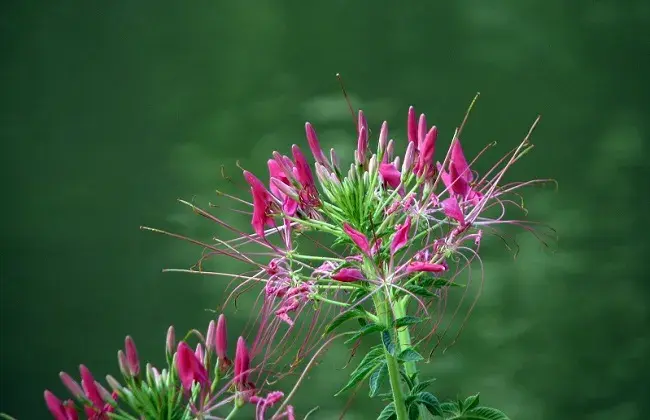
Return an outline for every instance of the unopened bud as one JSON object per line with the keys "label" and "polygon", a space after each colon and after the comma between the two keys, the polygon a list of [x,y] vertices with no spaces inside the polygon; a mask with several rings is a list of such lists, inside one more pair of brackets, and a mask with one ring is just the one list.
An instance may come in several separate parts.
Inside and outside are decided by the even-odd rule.
{"label": "unopened bud", "polygon": [[386,148],[385,161],[388,162],[392,160],[393,159],[394,145],[394,141],[391,139],[388,143],[387,147]]}
{"label": "unopened bud", "polygon": [[382,124],[380,131],[378,143],[378,147],[377,152],[378,156],[383,156],[383,154],[387,145],[388,137],[388,126],[386,121],[385,120]]}
{"label": "unopened bud", "polygon": [[210,354],[213,350],[214,348],[216,324],[212,319],[209,324],[208,329],[206,335],[205,348],[206,354]]}
{"label": "unopened bud", "polygon": [[64,385],[76,399],[84,396],[84,392],[79,383],[74,380],[70,375],[65,372],[60,372],[59,376],[61,380]]}
{"label": "unopened bud", "polygon": [[109,375],[106,376],[106,381],[113,391],[118,392],[122,391],[122,386],[113,376]]}
{"label": "unopened bud", "polygon": [[340,171],[340,162],[338,157],[334,149],[332,148],[330,151],[330,156],[332,167]]}
{"label": "unopened bud", "polygon": [[140,371],[140,364],[135,344],[133,340],[129,335],[125,339],[125,349],[126,355],[127,365],[132,376],[137,376]]}
{"label": "unopened bud", "polygon": [[377,155],[375,155],[373,154],[369,162],[368,171],[369,173],[373,173],[377,171]]}
{"label": "unopened bud", "polygon": [[175,331],[173,326],[170,326],[167,332],[166,341],[166,353],[168,357],[172,357],[170,356],[173,355],[175,346]]}
{"label": "unopened bud", "polygon": [[128,364],[127,358],[125,354],[122,350],[118,350],[118,363],[120,371],[121,372],[123,376],[127,378],[131,376],[131,373]]}
{"label": "unopened bud", "polygon": [[284,194],[289,197],[297,201],[299,198],[298,194],[295,190],[295,189],[278,179],[274,177],[271,178],[271,183],[279,190]]}
{"label": "unopened bud", "polygon": [[404,156],[404,161],[402,167],[402,176],[407,177],[410,173],[413,167],[415,154],[415,142],[409,142],[406,152]]}

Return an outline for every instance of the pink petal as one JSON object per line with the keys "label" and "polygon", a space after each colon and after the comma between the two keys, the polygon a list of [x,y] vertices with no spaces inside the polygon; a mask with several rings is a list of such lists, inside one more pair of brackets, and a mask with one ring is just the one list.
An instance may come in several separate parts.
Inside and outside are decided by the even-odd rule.
{"label": "pink petal", "polygon": [[406,268],[406,273],[419,272],[442,272],[446,270],[446,267],[441,264],[430,263],[417,261],[409,264]]}
{"label": "pink petal", "polygon": [[63,405],[61,401],[53,394],[47,389],[44,393],[44,398],[49,411],[53,416],[57,420],[67,420],[68,417],[66,413]]}
{"label": "pink petal", "polygon": [[408,235],[411,225],[411,218],[407,217],[406,221],[397,231],[394,236],[392,241],[390,250],[392,256],[400,249],[405,246],[408,240]]}
{"label": "pink petal", "polygon": [[358,231],[353,228],[348,223],[344,223],[343,229],[353,242],[366,254],[370,254],[370,248],[369,243],[365,235]]}
{"label": "pink petal", "polygon": [[95,381],[90,371],[84,365],[80,365],[81,381],[82,388],[85,392],[86,396],[99,411],[103,406],[104,402],[100,395],[99,391],[95,385]]}
{"label": "pink petal", "polygon": [[304,156],[300,149],[297,145],[292,145],[292,152],[295,162],[296,175],[299,181],[303,187],[309,187],[314,185],[313,175],[308,162]]}
{"label": "pink petal", "polygon": [[443,200],[441,204],[443,211],[446,216],[451,218],[457,221],[462,225],[464,225],[465,221],[463,213],[457,200],[453,197],[450,197],[444,200]]}
{"label": "pink petal", "polygon": [[329,165],[318,140],[315,130],[308,121],[305,125],[306,135],[310,149],[316,161],[325,166],[328,167]]}
{"label": "pink petal", "polygon": [[359,269],[351,268],[343,268],[335,274],[331,276],[332,279],[343,282],[352,282],[366,279],[363,274]]}
{"label": "pink petal", "polygon": [[380,174],[385,182],[392,188],[396,188],[399,186],[401,179],[401,175],[399,171],[393,164],[389,163],[381,163],[379,169]]}
{"label": "pink petal", "polygon": [[125,339],[125,349],[128,367],[130,371],[131,375],[136,376],[140,373],[140,364],[137,351],[135,344],[133,340],[129,335]]}

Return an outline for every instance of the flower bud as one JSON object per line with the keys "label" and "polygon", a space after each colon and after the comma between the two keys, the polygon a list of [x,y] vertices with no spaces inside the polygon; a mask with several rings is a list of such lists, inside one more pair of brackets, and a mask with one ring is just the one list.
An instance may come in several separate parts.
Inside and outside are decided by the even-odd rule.
{"label": "flower bud", "polygon": [[65,372],[60,372],[59,376],[61,380],[64,385],[76,399],[80,398],[84,396],[84,392],[82,388],[70,375]]}
{"label": "flower bud", "polygon": [[377,168],[377,155],[373,154],[369,161],[368,172],[372,174],[372,173],[376,172]]}
{"label": "flower bud", "polygon": [[370,251],[370,246],[368,240],[364,234],[356,230],[350,225],[348,223],[344,223],[343,228],[344,231],[348,236],[355,244],[361,251],[369,255]]}
{"label": "flower bud", "polygon": [[385,161],[388,162],[392,160],[393,159],[394,147],[394,142],[391,138],[391,141],[390,139],[386,148]]}
{"label": "flower bud", "polygon": [[271,180],[271,184],[280,191],[280,192],[296,201],[300,199],[296,190],[279,179],[272,177]]}
{"label": "flower bud", "polygon": [[227,358],[227,328],[225,315],[221,314],[218,319],[216,328],[215,347],[216,353],[220,361]]}
{"label": "flower bud", "polygon": [[317,137],[314,129],[308,121],[305,125],[306,135],[310,149],[311,150],[315,160],[319,163],[327,167],[328,163],[326,159]]}
{"label": "flower bud", "polygon": [[414,160],[415,154],[415,143],[409,142],[404,158],[404,161],[402,167],[402,174],[405,178],[410,173],[413,167]]}
{"label": "flower bud", "polygon": [[363,113],[363,111],[359,110],[358,117],[358,129],[357,156],[357,163],[361,165],[365,163],[367,149],[368,147],[368,128],[366,119]]}
{"label": "flower bud", "polygon": [[118,363],[120,371],[125,378],[131,377],[131,373],[128,364],[127,358],[123,350],[119,350],[118,353]]}
{"label": "flower bud", "polygon": [[407,124],[407,133],[409,144],[413,143],[417,149],[418,143],[418,137],[417,133],[418,133],[416,117],[415,111],[413,106],[411,106],[408,111]]}
{"label": "flower bud", "polygon": [[173,326],[169,326],[166,337],[166,351],[167,357],[171,357],[172,354],[173,356],[175,344],[175,331]]}
{"label": "flower bud", "polygon": [[48,389],[44,393],[44,398],[48,409],[55,419],[56,420],[67,420],[68,418],[62,402],[52,393]]}
{"label": "flower bud", "polygon": [[206,354],[210,354],[213,351],[214,347],[216,327],[216,323],[212,319],[209,324],[208,329],[206,334],[205,345],[205,350]]}
{"label": "flower bud", "polygon": [[427,131],[427,123],[425,114],[421,114],[418,123],[418,150],[421,151],[426,133]]}
{"label": "flower bud", "polygon": [[387,144],[388,138],[388,126],[386,121],[385,120],[382,124],[380,131],[378,143],[378,148],[377,155],[383,157]]}
{"label": "flower bud", "polygon": [[130,372],[132,376],[137,376],[140,371],[140,364],[136,347],[133,339],[129,335],[125,339],[125,348],[127,365]]}
{"label": "flower bud", "polygon": [[237,342],[235,359],[234,366],[234,376],[233,381],[241,392],[247,387],[250,364],[250,357],[244,338],[240,336]]}
{"label": "flower bud", "polygon": [[123,387],[122,386],[113,376],[109,375],[106,376],[106,381],[113,391],[117,392],[121,391]]}
{"label": "flower bud", "polygon": [[330,151],[330,156],[331,162],[333,169],[336,169],[340,171],[340,162],[338,157],[335,151],[336,150],[332,148]]}
{"label": "flower bud", "polygon": [[365,280],[363,273],[359,269],[351,268],[343,268],[330,277],[334,280],[342,282],[353,282],[361,280]]}

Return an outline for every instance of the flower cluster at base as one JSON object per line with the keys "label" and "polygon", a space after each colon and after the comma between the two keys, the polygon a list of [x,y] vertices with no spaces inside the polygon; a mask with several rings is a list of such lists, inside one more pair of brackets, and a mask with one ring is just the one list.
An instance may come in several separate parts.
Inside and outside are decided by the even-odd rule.
{"label": "flower cluster at base", "polygon": [[[63,402],[47,389],[44,394],[46,405],[56,420],[75,420],[83,418],[95,420],[122,419],[168,419],[177,420],[202,419],[220,419],[215,413],[227,411],[229,419],[247,404],[255,406],[255,420],[266,420],[268,410],[283,400],[284,394],[279,391],[269,391],[265,397],[249,379],[256,369],[251,367],[251,358],[244,337],[238,337],[234,363],[227,358],[227,335],[225,318],[222,314],[216,323],[211,321],[205,336],[197,331],[193,331],[200,341],[193,350],[186,341],[175,342],[174,327],[169,328],[166,342],[167,368],[160,370],[147,363],[143,375],[135,344],[131,337],[126,337],[124,350],[118,351],[118,362],[123,378],[123,384],[108,374],[106,381],[113,392],[107,391],[93,376],[87,367],[80,365],[81,384],[64,372],[60,373],[61,381],[73,397]],[[273,419],[295,420],[293,407],[285,404],[283,411],[274,413]]]}

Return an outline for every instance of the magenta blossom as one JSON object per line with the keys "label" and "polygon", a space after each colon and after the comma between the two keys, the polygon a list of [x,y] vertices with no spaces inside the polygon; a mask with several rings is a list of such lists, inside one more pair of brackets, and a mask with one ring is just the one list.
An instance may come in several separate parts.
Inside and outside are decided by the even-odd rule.
{"label": "magenta blossom", "polygon": [[446,270],[446,266],[442,264],[423,262],[419,261],[415,261],[406,266],[406,273],[419,272],[432,272],[437,273],[442,272]]}
{"label": "magenta blossom", "polygon": [[392,240],[390,250],[392,256],[400,249],[405,246],[408,240],[408,234],[411,227],[411,218],[408,216],[404,224],[398,228]]}
{"label": "magenta blossom", "polygon": [[186,391],[190,391],[194,383],[197,382],[202,387],[207,387],[209,384],[209,380],[207,370],[203,364],[192,350],[186,342],[183,341],[179,342],[176,354],[176,367],[182,386]]}
{"label": "magenta blossom", "polygon": [[371,251],[370,246],[368,240],[365,235],[360,232],[356,230],[350,225],[348,223],[344,223],[343,228],[344,231],[360,250],[370,256]]}
{"label": "magenta blossom", "polygon": [[330,277],[336,281],[345,282],[352,282],[362,280],[366,280],[361,270],[353,268],[343,268],[335,274]]}

